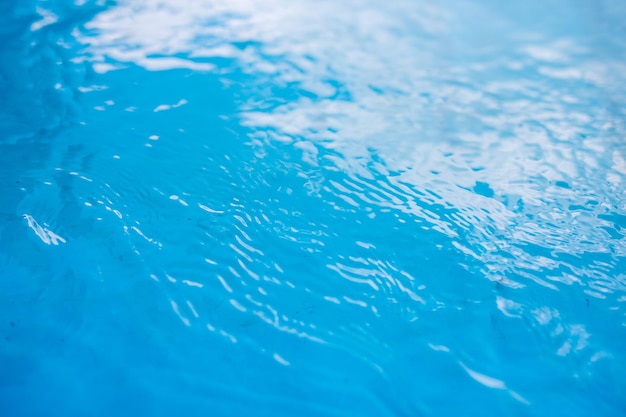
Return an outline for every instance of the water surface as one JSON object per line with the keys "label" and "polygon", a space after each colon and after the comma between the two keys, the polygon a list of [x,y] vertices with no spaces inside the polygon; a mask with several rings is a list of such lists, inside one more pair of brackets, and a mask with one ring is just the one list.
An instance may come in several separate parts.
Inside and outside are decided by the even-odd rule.
{"label": "water surface", "polygon": [[1,7],[0,230],[0,406],[11,415],[126,415],[417,416],[422,415],[621,416],[626,408],[626,187],[626,8],[618,1],[530,1],[522,5],[474,0],[435,3],[424,1],[203,1],[30,1],[5,1]]}

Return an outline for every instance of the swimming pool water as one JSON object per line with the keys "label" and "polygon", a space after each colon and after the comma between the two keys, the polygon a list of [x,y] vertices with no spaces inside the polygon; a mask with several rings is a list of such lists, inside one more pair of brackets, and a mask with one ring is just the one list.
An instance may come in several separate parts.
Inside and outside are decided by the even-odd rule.
{"label": "swimming pool water", "polygon": [[418,1],[174,1],[7,0],[0,7],[0,416],[493,416],[623,416],[626,411],[626,11],[623,1],[535,1],[507,4],[493,0]]}

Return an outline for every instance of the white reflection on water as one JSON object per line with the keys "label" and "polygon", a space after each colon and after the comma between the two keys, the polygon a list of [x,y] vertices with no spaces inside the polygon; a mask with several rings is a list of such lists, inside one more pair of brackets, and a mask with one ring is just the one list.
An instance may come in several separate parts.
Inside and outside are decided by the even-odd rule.
{"label": "white reflection on water", "polygon": [[[511,271],[552,288],[550,283],[532,273],[544,261],[515,244],[545,247],[553,253],[610,253],[617,258],[626,254],[624,241],[609,239],[602,228],[594,227],[598,214],[624,211],[625,167],[622,142],[624,135],[624,61],[596,50],[597,26],[581,12],[561,10],[563,24],[552,26],[549,9],[541,9],[545,15],[515,17],[518,10],[460,1],[446,7],[432,2],[398,1],[385,3],[362,1],[334,2],[173,1],[143,2],[127,0],[97,16],[80,36],[100,71],[132,63],[153,71],[178,68],[215,72],[226,82],[233,71],[253,75],[255,81],[246,87],[247,98],[239,103],[241,124],[250,128],[252,143],[262,149],[273,141],[294,142],[309,163],[318,165],[318,146],[335,149],[344,155],[347,170],[368,176],[361,163],[375,151],[387,169],[398,174],[390,180],[407,202],[391,199],[377,203],[430,220],[435,228],[457,240],[460,229],[466,235],[456,243],[457,248],[481,261],[486,276],[500,280]],[[458,216],[448,219],[429,218],[415,201],[419,199],[457,209]],[[341,194],[358,206],[358,192],[342,187]],[[590,294],[615,290],[620,284],[604,282]],[[559,282],[572,281],[559,275]]]}

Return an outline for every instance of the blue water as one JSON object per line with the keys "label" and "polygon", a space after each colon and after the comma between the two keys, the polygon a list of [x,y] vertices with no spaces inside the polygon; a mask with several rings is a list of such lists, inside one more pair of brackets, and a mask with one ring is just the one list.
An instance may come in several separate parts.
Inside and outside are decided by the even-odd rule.
{"label": "blue water", "polygon": [[415,1],[182,1],[3,0],[0,13],[0,416],[624,416],[626,409],[626,5],[620,0],[499,2],[495,0]]}

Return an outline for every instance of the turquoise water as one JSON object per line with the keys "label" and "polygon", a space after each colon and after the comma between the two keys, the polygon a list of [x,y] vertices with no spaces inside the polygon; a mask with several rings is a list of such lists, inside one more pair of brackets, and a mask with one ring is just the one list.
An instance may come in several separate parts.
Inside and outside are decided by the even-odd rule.
{"label": "turquoise water", "polygon": [[531,1],[509,4],[493,0],[423,1],[163,1],[7,0],[0,5],[0,410],[2,416],[624,416],[626,404],[626,6],[622,1]]}

